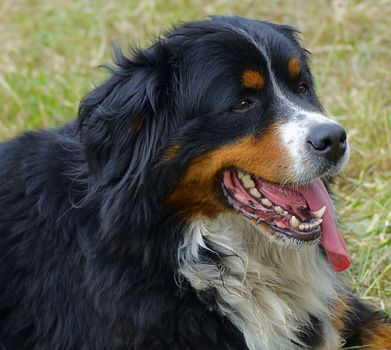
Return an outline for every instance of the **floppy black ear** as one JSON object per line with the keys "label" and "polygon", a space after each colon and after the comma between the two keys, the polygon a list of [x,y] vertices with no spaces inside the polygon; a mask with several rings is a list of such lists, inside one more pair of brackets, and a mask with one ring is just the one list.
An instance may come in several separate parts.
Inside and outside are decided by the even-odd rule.
{"label": "floppy black ear", "polygon": [[142,182],[143,172],[148,166],[156,153],[165,128],[165,117],[158,114],[164,107],[160,98],[169,80],[167,71],[168,53],[165,47],[159,42],[147,50],[143,51],[133,51],[132,57],[128,58],[119,50],[115,48],[115,68],[109,68],[112,74],[110,78],[82,99],[79,110],[79,128],[84,145],[89,168],[89,177],[98,182],[99,186],[116,183],[126,176],[128,187],[133,187]]}

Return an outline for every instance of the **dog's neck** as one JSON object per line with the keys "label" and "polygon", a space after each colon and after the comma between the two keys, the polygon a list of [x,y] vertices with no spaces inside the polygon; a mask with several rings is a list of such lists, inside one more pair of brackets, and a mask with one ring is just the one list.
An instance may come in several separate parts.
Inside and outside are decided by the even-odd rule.
{"label": "dog's neck", "polygon": [[[298,335],[310,325],[310,316],[320,320],[323,335],[327,342],[321,349],[337,349],[339,345],[339,338],[330,321],[330,309],[337,297],[336,277],[316,245],[293,248],[273,242],[257,228],[237,215],[224,214],[213,220],[201,219],[194,222],[187,233],[179,250],[179,273],[185,277],[195,289],[200,291],[215,288],[219,296],[216,301],[220,312],[230,319],[242,332],[249,349],[293,349],[296,343],[300,349],[305,348]],[[218,263],[206,262],[205,254],[215,257]]]}

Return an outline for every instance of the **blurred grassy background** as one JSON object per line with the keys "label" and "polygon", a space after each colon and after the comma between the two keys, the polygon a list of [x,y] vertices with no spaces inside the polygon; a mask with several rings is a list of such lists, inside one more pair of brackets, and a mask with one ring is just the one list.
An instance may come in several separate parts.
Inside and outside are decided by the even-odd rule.
{"label": "blurred grassy background", "polygon": [[387,0],[354,1],[350,0],[333,1],[315,0],[256,1],[250,0],[164,0],[160,1],[108,0],[75,1],[69,0],[0,0],[0,139],[9,138],[26,129],[57,126],[74,117],[81,97],[106,76],[105,71],[96,67],[111,60],[110,43],[114,41],[123,45],[146,45],[163,30],[178,22],[201,18],[211,14],[230,15],[237,14],[254,18],[293,25],[303,32],[302,39],[304,44],[313,54],[313,68],[319,95],[326,109],[347,129],[352,150],[351,161],[343,176],[336,182],[342,226],[353,262],[351,269],[345,275],[359,294],[379,307],[391,311],[391,93],[391,2]]}

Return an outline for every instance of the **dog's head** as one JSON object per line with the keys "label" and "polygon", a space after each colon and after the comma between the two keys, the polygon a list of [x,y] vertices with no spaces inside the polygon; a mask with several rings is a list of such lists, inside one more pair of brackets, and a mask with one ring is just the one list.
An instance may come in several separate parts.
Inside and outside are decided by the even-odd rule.
{"label": "dog's head", "polygon": [[114,69],[112,77],[84,99],[80,109],[81,127],[91,171],[101,184],[115,186],[128,198],[142,193],[138,200],[154,203],[158,208],[172,212],[186,220],[204,216],[212,218],[224,212],[234,212],[262,228],[261,232],[277,239],[296,243],[314,241],[319,237],[327,199],[318,199],[327,195],[320,177],[340,172],[347,160],[348,150],[345,131],[335,122],[325,116],[314,90],[312,78],[308,64],[308,52],[298,44],[295,30],[290,27],[236,17],[215,17],[210,20],[186,24],[177,28],[146,50],[135,52],[130,59],[117,55],[118,68]]}

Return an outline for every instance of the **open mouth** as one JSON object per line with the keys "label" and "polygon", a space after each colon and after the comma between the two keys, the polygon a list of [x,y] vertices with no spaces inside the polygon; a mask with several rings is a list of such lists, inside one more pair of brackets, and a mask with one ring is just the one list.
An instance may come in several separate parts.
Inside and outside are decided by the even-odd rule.
{"label": "open mouth", "polygon": [[319,238],[321,233],[321,226],[325,212],[326,206],[318,208],[311,208],[308,192],[300,187],[294,188],[288,186],[267,182],[252,174],[249,174],[239,170],[228,170],[223,172],[223,179],[222,183],[223,191],[230,205],[237,211],[258,225],[266,225],[272,230],[266,230],[279,240],[286,238],[303,243],[313,242]]}

